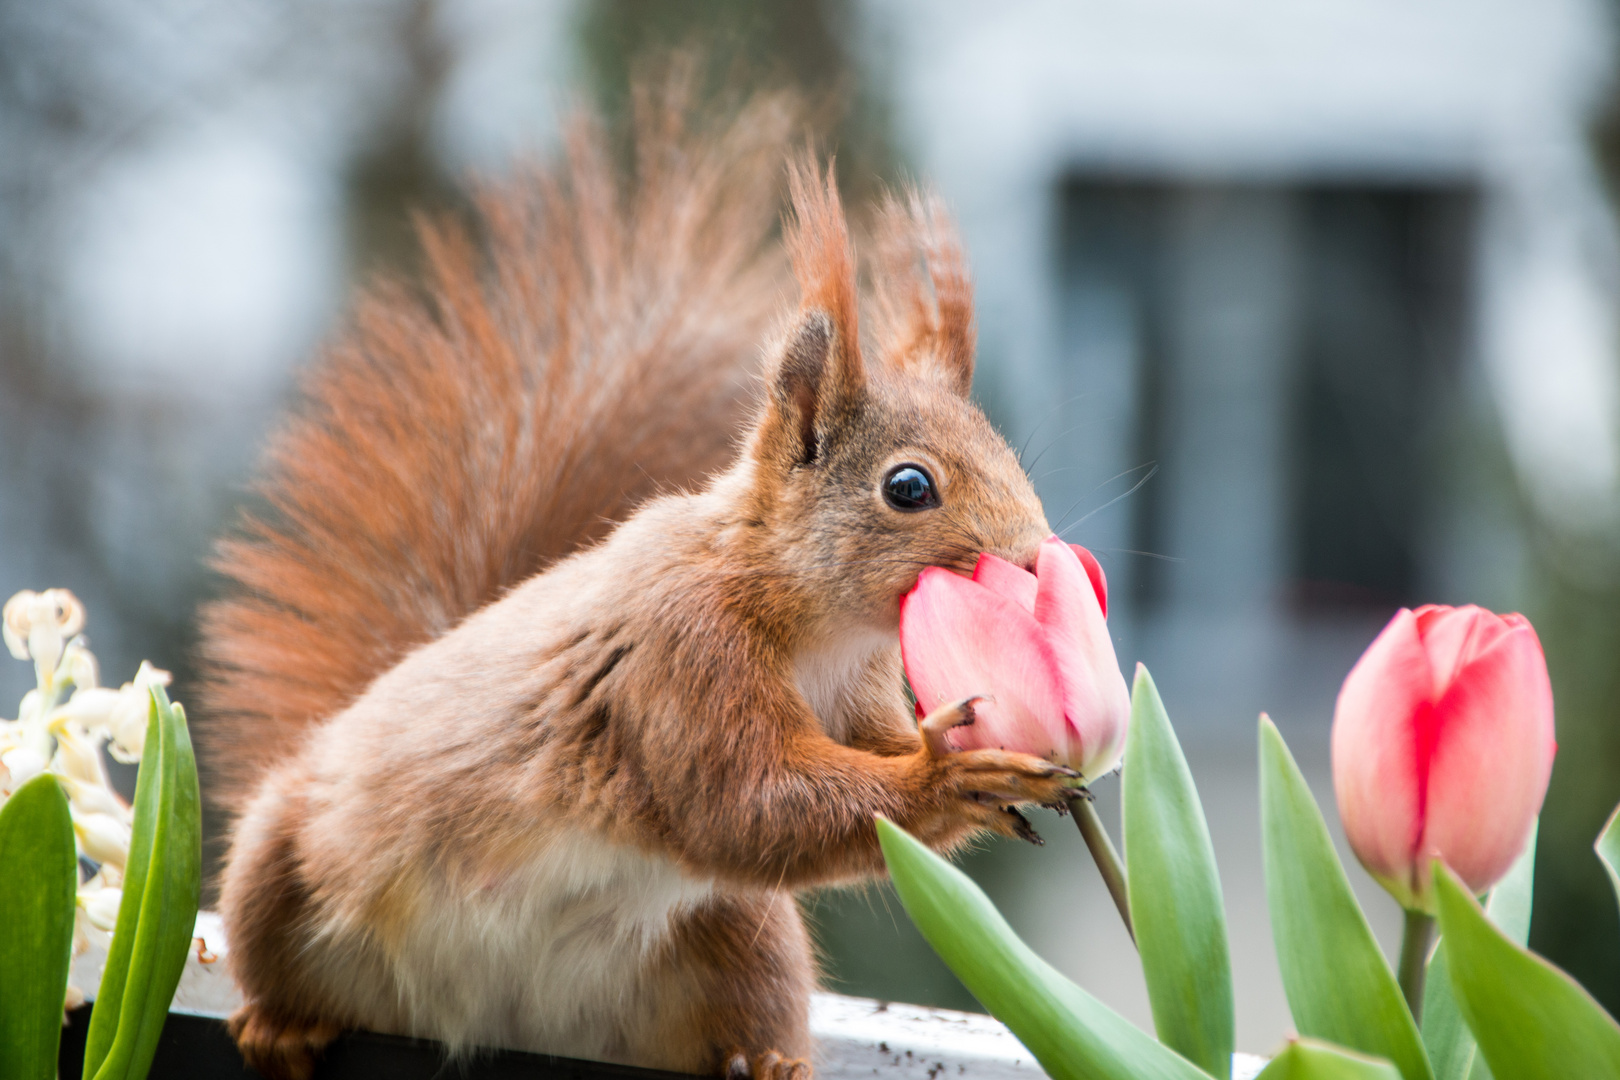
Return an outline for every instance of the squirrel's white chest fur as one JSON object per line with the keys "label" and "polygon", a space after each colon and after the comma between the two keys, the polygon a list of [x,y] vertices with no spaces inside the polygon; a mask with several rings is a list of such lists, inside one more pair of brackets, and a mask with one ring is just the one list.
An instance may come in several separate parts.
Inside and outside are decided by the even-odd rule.
{"label": "squirrel's white chest fur", "polygon": [[499,1046],[609,1061],[645,1055],[643,1026],[652,1019],[654,990],[646,976],[648,964],[675,916],[711,895],[714,883],[687,877],[669,860],[617,845],[587,833],[559,834],[518,872],[484,885],[476,892],[421,906],[429,914],[413,923],[394,958],[394,971],[406,1022],[413,1034],[437,1038],[454,1046]]}
{"label": "squirrel's white chest fur", "polygon": [[848,745],[851,721],[860,706],[850,698],[852,691],[861,685],[863,676],[878,654],[894,645],[894,635],[875,628],[855,625],[829,629],[816,637],[794,656],[795,684],[820,721],[828,738]]}

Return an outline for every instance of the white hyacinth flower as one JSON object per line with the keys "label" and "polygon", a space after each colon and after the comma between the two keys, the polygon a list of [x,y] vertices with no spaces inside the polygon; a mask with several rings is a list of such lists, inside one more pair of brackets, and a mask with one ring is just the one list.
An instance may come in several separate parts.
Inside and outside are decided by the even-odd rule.
{"label": "white hyacinth flower", "polygon": [[150,687],[155,684],[166,688],[173,678],[170,673],[143,661],[133,681],[122,686],[119,691],[120,699],[109,720],[108,731],[110,737],[109,750],[114,759],[126,764],[138,762],[143,752],[150,711]]}
{"label": "white hyacinth flower", "polygon": [[98,740],[77,723],[59,716],[49,727],[56,740],[56,754],[53,771],[64,777],[81,781],[87,784],[110,788],[107,772],[99,751]]}
{"label": "white hyacinth flower", "polygon": [[70,800],[70,810],[77,816],[85,814],[102,814],[112,816],[126,822],[132,821],[132,810],[111,788],[83,781],[72,777],[60,776],[62,785]]}
{"label": "white hyacinth flower", "polygon": [[78,840],[80,850],[91,859],[99,863],[108,864],[122,869],[127,864],[131,834],[130,826],[117,816],[104,813],[74,813],[73,818],[73,828]]}
{"label": "white hyacinth flower", "polygon": [[[170,674],[143,661],[134,678],[115,690],[101,686],[97,662],[80,633],[86,620],[83,605],[68,590],[50,589],[38,593],[24,590],[11,597],[0,614],[0,631],[11,656],[34,663],[37,684],[20,702],[16,720],[0,720],[0,805],[23,783],[47,771],[58,778],[67,796],[79,855],[100,865],[93,875],[79,885],[75,912],[74,955],[89,948],[89,932],[112,933],[121,901],[122,874],[129,857],[133,811],[112,786],[102,751],[123,763],[138,763],[143,752],[150,707],[150,686],[170,684]],[[81,989],[68,987],[68,1009],[85,1000]]]}
{"label": "white hyacinth flower", "polygon": [[5,643],[15,658],[34,660],[41,684],[51,684],[68,641],[81,630],[85,619],[84,607],[71,592],[63,589],[49,589],[41,593],[24,590],[13,596],[6,604],[0,616],[3,621]]}
{"label": "white hyacinth flower", "polygon": [[102,931],[110,933],[115,929],[122,897],[121,888],[105,886],[97,888],[81,890],[78,896],[78,907],[89,924]]}
{"label": "white hyacinth flower", "polygon": [[49,764],[44,757],[30,746],[19,746],[0,754],[0,764],[4,765],[8,773],[9,788],[13,790],[45,771]]}

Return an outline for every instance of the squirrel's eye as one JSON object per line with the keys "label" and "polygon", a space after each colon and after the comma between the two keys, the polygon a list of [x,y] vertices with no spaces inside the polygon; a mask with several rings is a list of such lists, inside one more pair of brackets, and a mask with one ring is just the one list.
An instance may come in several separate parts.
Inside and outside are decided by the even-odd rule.
{"label": "squirrel's eye", "polygon": [[892,469],[886,476],[882,484],[883,497],[890,507],[903,511],[914,511],[934,508],[940,504],[933,480],[925,470],[913,464],[903,464]]}

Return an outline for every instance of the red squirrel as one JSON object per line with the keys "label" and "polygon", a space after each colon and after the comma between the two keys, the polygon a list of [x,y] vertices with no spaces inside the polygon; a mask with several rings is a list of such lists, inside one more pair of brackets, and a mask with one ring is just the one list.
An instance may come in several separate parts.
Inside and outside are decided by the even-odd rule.
{"label": "red squirrel", "polygon": [[[923,196],[889,197],[878,215],[866,305],[832,170],[786,150],[794,113],[778,98],[759,98],[728,123],[699,128],[679,102],[642,94],[629,181],[619,181],[606,137],[590,122],[574,125],[560,166],[483,196],[476,241],[449,224],[424,226],[427,287],[374,294],[305,384],[305,401],[273,442],[262,490],[271,509],[221,545],[218,564],[235,589],[203,614],[210,735],[234,816],[219,900],[244,1004],[229,1025],[247,1061],[273,1080],[308,1077],[323,1045],[349,1026],[435,1038],[452,1047],[498,1046],[754,1080],[807,1080],[813,959],[795,891],[872,878],[884,869],[872,819],[882,813],[942,852],[982,832],[1029,836],[1018,803],[1058,803],[1075,773],[1037,757],[997,750],[951,751],[944,732],[972,720],[972,698],[917,719],[907,705],[897,641],[898,602],[928,565],[970,573],[981,551],[1030,567],[1050,526],[1016,456],[969,399],[975,344],[970,284],[958,243],[940,208]],[[800,297],[790,314],[774,310],[783,280],[772,234],[784,158],[792,203],[782,239]]]}

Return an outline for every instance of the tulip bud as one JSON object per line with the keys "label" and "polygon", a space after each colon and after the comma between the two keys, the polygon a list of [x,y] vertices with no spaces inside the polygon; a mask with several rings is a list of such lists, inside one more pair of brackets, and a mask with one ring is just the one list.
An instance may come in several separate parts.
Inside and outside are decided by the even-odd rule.
{"label": "tulip bud", "polygon": [[956,749],[996,747],[1035,754],[1074,768],[1089,782],[1115,768],[1122,753],[1131,702],[1106,627],[1106,581],[1090,553],[1052,537],[1042,543],[1034,575],[991,554],[981,555],[972,580],[937,566],[923,570],[914,589],[902,599],[900,637],[905,668],[923,714],[961,697],[983,696],[973,725],[954,729],[949,736]]}
{"label": "tulip bud", "polygon": [[1474,606],[1459,608],[1432,605],[1398,612],[1349,673],[1337,700],[1332,737],[1333,775],[1339,810],[1350,844],[1364,866],[1405,908],[1435,913],[1429,859],[1439,857],[1477,893],[1486,891],[1504,875],[1522,851],[1546,793],[1555,750],[1552,693],[1541,645],[1530,623],[1519,614],[1499,616]]}

